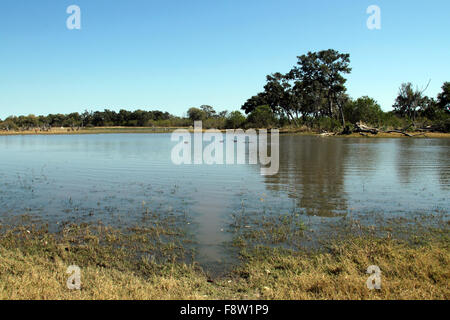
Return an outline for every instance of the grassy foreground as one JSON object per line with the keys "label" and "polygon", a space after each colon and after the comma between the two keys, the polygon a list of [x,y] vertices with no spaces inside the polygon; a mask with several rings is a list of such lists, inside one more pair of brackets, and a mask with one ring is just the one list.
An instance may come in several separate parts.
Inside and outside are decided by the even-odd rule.
{"label": "grassy foreground", "polygon": [[[3,231],[0,240],[0,299],[450,299],[450,257],[449,242],[446,233],[421,238],[414,242],[367,236],[352,236],[329,245],[319,251],[294,252],[287,250],[260,247],[242,252],[244,261],[227,276],[211,280],[195,263],[187,264],[171,258],[159,261],[151,258],[133,246],[119,240],[120,234],[111,229],[103,229],[97,234],[86,227],[71,227],[76,233],[66,231],[58,235],[53,235],[44,230],[31,230],[21,227]],[[378,265],[382,272],[382,290],[369,290],[365,284],[369,276],[366,272],[369,265]],[[69,276],[66,272],[68,266],[74,264],[81,268],[82,290],[69,290],[65,284]]]}

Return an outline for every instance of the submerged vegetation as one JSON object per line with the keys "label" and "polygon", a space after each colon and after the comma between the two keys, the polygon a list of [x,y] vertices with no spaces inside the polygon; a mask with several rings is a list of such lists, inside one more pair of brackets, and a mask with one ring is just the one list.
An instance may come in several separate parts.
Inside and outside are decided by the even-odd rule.
{"label": "submerged vegetation", "polygon": [[202,120],[204,128],[228,129],[245,128],[303,128],[307,130],[351,133],[360,121],[383,130],[441,132],[450,132],[450,82],[444,82],[442,90],[435,99],[425,95],[426,88],[414,88],[411,83],[402,83],[392,111],[384,112],[374,99],[366,96],[354,99],[347,94],[345,75],[351,72],[349,54],[343,54],[331,49],[318,52],[311,52],[298,57],[297,65],[284,74],[278,72],[268,76],[264,91],[248,99],[241,108],[247,116],[238,111],[227,111],[217,112],[212,106],[206,105],[190,108],[184,116],[180,117],[158,110],[150,111],[142,110],[128,111],[123,109],[118,112],[107,109],[103,111],[86,111],[81,113],[17,116],[12,116],[0,121],[0,131],[22,131],[49,132],[54,128],[66,128],[69,132],[94,127],[189,127],[193,125],[193,121]]}
{"label": "submerged vegetation", "polygon": [[[450,299],[450,290],[448,286],[450,255],[448,232],[448,223],[440,223],[440,227],[430,226],[419,230],[408,226],[407,238],[397,237],[387,228],[362,227],[357,221],[343,218],[342,231],[347,231],[346,236],[327,241],[319,248],[299,248],[295,250],[271,245],[257,245],[253,242],[265,233],[240,235],[244,241],[239,244],[242,263],[225,275],[217,278],[210,278],[195,261],[188,262],[180,258],[183,253],[176,244],[151,246],[147,240],[156,234],[153,229],[128,234],[108,227],[87,225],[64,225],[58,233],[50,233],[45,226],[2,227],[0,241],[0,299]],[[365,284],[369,276],[366,272],[369,265],[378,265],[382,271],[382,290],[369,290]],[[69,276],[66,272],[67,267],[75,264],[81,268],[81,290],[69,290],[66,285]],[[300,226],[296,238],[303,237],[307,228]],[[152,257],[155,252],[161,252],[164,259]],[[293,227],[294,220],[286,220],[284,224]],[[271,222],[262,224],[270,228]],[[273,245],[278,239],[271,239]],[[290,231],[286,229],[279,234]]]}

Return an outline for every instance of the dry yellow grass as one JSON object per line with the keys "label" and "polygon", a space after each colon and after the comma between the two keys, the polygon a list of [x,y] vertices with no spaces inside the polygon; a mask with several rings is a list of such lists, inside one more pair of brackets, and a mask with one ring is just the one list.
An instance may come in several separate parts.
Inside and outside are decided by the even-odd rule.
{"label": "dry yellow grass", "polygon": [[409,132],[407,133],[411,135],[414,137],[408,137],[400,133],[379,133],[376,135],[371,134],[367,134],[367,136],[362,135],[358,133],[353,133],[350,135],[344,135],[339,137],[348,137],[369,138],[405,138],[409,139],[414,138],[450,138],[450,133],[430,132],[422,133],[424,132]]}
{"label": "dry yellow grass", "polygon": [[[276,249],[258,248],[243,254],[245,261],[228,275],[212,282],[195,264],[189,265],[177,262],[159,264],[143,260],[130,260],[132,256],[126,251],[101,244],[91,235],[88,244],[69,245],[66,239],[30,235],[22,232],[8,233],[0,239],[0,299],[205,299],[446,299],[450,298],[449,280],[450,276],[450,254],[447,237],[432,238],[418,245],[394,240],[369,237],[354,237],[340,241],[322,251],[314,252],[294,252]],[[82,290],[69,290],[66,285],[68,277],[66,270],[70,264],[78,264],[81,269]],[[382,271],[382,290],[369,290],[365,284],[369,276],[366,272],[369,265],[378,265]]]}
{"label": "dry yellow grass", "polygon": [[46,131],[36,129],[32,130],[14,131],[0,131],[0,136],[28,135],[62,135],[85,134],[100,134],[123,133],[161,133],[170,132],[179,128],[151,127],[95,127],[93,128],[80,128],[79,130],[75,129],[67,128],[53,128]]}
{"label": "dry yellow grass", "polygon": [[[85,128],[77,130],[73,130],[69,128],[53,128],[48,131],[35,130],[15,131],[0,131],[0,136],[25,135],[50,135],[95,134],[127,133],[162,133],[171,132],[176,129],[181,129],[177,127],[168,128],[162,127],[95,127],[93,128]],[[357,133],[354,133],[350,135],[338,135],[335,137],[382,138],[411,138],[399,133],[380,133],[376,135],[367,134],[367,136],[363,136]],[[280,134],[311,135],[320,135],[305,127],[299,128],[280,128]],[[420,132],[409,132],[409,134],[414,135],[414,138],[450,138],[450,133],[428,132],[424,134]]]}
{"label": "dry yellow grass", "polygon": [[207,282],[192,273],[191,269],[177,266],[176,278],[169,275],[155,275],[144,278],[134,275],[133,272],[94,266],[81,267],[81,290],[69,290],[65,284],[69,276],[66,272],[68,265],[64,261],[58,258],[52,261],[42,257],[25,255],[18,250],[8,251],[2,248],[0,252],[1,256],[0,261],[0,299],[17,299],[36,300],[55,299],[59,300],[84,299],[109,300],[114,299],[201,299],[200,290],[191,290],[195,288],[201,288]]}
{"label": "dry yellow grass", "polygon": [[[247,268],[251,271],[252,279],[249,285],[257,287],[264,283],[264,289],[260,291],[263,299],[337,299],[341,300],[352,299],[450,299],[450,293],[449,285],[450,273],[449,265],[450,259],[450,253],[447,245],[437,242],[415,247],[391,240],[353,238],[334,245],[328,253],[289,255],[277,255],[273,253],[266,258],[253,260]],[[366,283],[369,276],[365,272],[370,265],[376,265],[381,269],[382,290],[368,290]]]}

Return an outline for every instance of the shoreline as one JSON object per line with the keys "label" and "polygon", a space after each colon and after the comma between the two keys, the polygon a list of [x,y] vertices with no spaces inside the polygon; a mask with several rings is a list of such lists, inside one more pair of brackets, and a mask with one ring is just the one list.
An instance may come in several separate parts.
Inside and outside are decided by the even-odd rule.
{"label": "shoreline", "polygon": [[[54,128],[49,131],[28,130],[26,131],[0,131],[0,136],[19,136],[62,135],[78,135],[101,134],[148,134],[153,133],[157,134],[166,133],[170,133],[177,129],[187,129],[192,132],[192,128],[186,127],[97,127],[93,128],[86,128],[77,130],[68,128]],[[358,133],[353,133],[349,135],[331,135],[326,137],[351,138],[405,138],[409,139],[414,138],[450,138],[450,133],[430,132],[407,132],[414,137],[408,137],[400,133],[378,133],[377,135],[369,134],[362,135]],[[324,137],[324,135],[320,133],[312,131],[307,131],[295,128],[280,128],[280,135],[300,135]],[[225,132],[225,130],[221,130],[220,131]]]}

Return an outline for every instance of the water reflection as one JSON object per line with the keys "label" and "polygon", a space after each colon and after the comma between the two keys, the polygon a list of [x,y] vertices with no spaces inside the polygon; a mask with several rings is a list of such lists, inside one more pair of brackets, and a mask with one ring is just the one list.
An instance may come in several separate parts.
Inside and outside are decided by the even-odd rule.
{"label": "water reflection", "polygon": [[[446,161],[448,162],[444,162],[437,168],[440,185],[443,191],[450,191],[450,161]],[[439,159],[450,159],[450,147],[445,147],[447,148],[436,148],[436,158]]]}
{"label": "water reflection", "polygon": [[198,247],[198,254],[205,263],[222,263],[227,259],[225,243],[233,236],[226,232],[232,214],[243,210],[256,214],[284,214],[293,210],[310,216],[331,217],[351,211],[369,215],[375,211],[393,215],[399,212],[412,212],[449,211],[450,167],[450,139],[372,139],[324,138],[308,136],[280,136],[280,172],[274,176],[261,176],[259,165],[187,165],[177,166],[172,164],[170,154],[175,143],[170,141],[170,134],[115,134],[108,135],[28,136],[0,137],[0,218],[26,213],[40,217],[51,222],[66,220],[77,222],[102,221],[107,224],[122,226],[150,223],[144,214],[147,210],[177,217],[187,217],[192,224],[180,226],[192,234],[192,239]]}
{"label": "water reflection", "polygon": [[348,155],[348,146],[339,139],[323,139],[319,137],[309,137],[287,136],[280,139],[280,170],[278,175],[266,177],[265,181],[269,190],[281,193],[286,192],[291,199],[295,199],[296,207],[305,210],[307,214],[325,216],[330,216],[337,212],[346,210],[347,206],[346,199],[344,195],[345,160]]}

